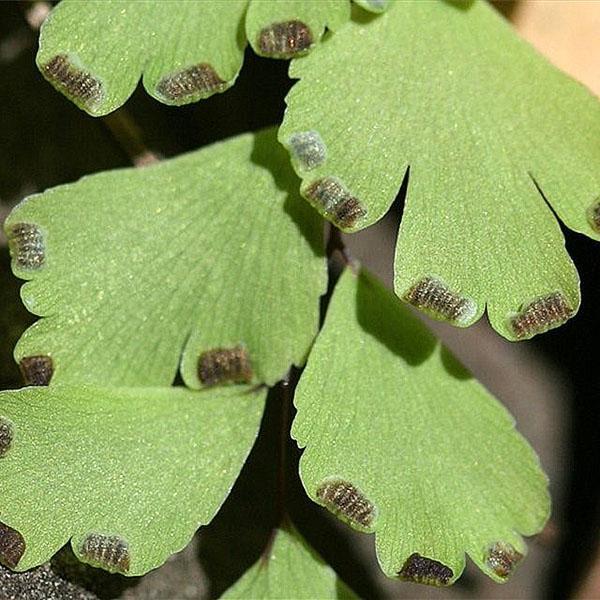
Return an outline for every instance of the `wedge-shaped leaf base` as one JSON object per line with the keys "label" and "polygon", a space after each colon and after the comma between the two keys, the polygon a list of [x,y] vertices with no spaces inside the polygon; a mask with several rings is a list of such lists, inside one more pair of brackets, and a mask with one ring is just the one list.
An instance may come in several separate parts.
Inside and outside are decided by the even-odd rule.
{"label": "wedge-shaped leaf base", "polygon": [[278,138],[289,149],[295,169],[302,178],[302,193],[323,215],[345,231],[355,231],[378,221],[389,209],[410,166],[407,198],[397,243],[395,288],[397,295],[434,317],[463,327],[472,324],[487,309],[492,326],[509,340],[525,339],[555,327],[574,315],[579,305],[579,281],[556,220],[536,185],[568,227],[598,239],[600,234],[600,103],[588,91],[561,73],[523,42],[487,3],[479,0],[461,7],[452,2],[393,1],[385,14],[371,19],[357,18],[307,57],[293,62],[289,74],[300,79],[287,96],[288,107]]}
{"label": "wedge-shaped leaf base", "polygon": [[526,551],[521,536],[539,533],[549,513],[548,483],[531,448],[515,430],[512,418],[445,350],[437,345],[432,335],[396,298],[369,275],[345,272],[336,286],[323,329],[312,352],[294,398],[298,411],[291,434],[304,449],[300,464],[302,481],[310,497],[362,532],[375,532],[377,552],[383,571],[389,576],[432,585],[449,585],[463,572],[465,551],[480,568],[497,581],[505,581]]}
{"label": "wedge-shaped leaf base", "polygon": [[0,422],[10,423],[11,446],[0,459],[1,486],[0,491],[0,561],[21,571],[45,562],[70,539],[75,553],[82,560],[105,569],[129,575],[140,575],[161,564],[167,557],[187,544],[197,527],[211,521],[233,485],[258,433],[266,391],[251,391],[243,386],[224,390],[194,391],[172,388],[107,388],[72,386],[52,386],[48,388],[30,388],[0,393]]}
{"label": "wedge-shaped leaf base", "polygon": [[236,582],[222,597],[229,600],[261,599],[289,599],[324,600],[329,599],[350,600],[356,597],[337,577],[334,571],[311,549],[303,538],[295,531],[278,530],[268,554],[263,557]]}
{"label": "wedge-shaped leaf base", "polygon": [[243,135],[184,156],[141,169],[127,169],[97,174],[26,199],[12,213],[5,224],[16,274],[31,280],[22,287],[22,298],[29,311],[44,317],[24,334],[15,352],[29,383],[87,383],[130,386],[171,385],[179,365],[186,384],[194,388],[222,383],[273,383],[283,376],[292,363],[302,364],[318,328],[319,298],[326,286],[321,219],[293,191],[295,178],[283,149],[277,143],[272,129],[254,134]]}

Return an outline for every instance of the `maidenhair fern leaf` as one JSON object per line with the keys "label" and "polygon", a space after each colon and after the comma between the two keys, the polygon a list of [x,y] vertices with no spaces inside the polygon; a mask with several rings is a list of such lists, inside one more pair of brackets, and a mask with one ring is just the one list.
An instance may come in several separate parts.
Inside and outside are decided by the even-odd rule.
{"label": "maidenhair fern leaf", "polygon": [[251,0],[246,19],[246,31],[247,37],[255,52],[259,55],[278,58],[287,58],[307,53],[320,39],[326,26],[335,31],[350,18],[350,5],[348,0]]}
{"label": "maidenhair fern leaf", "polygon": [[392,2],[387,13],[367,20],[359,16],[306,58],[292,62],[290,74],[300,79],[287,97],[288,109],[278,137],[290,150],[295,168],[303,179],[302,193],[319,211],[345,231],[355,231],[378,221],[389,208],[410,165],[408,193],[397,244],[395,287],[398,295],[433,316],[466,327],[480,317],[487,306],[492,326],[508,339],[524,339],[560,324],[575,313],[580,302],[577,273],[565,249],[559,226],[536,184],[568,227],[598,239],[600,235],[600,103],[586,90],[550,65],[511,30],[487,3],[477,0],[469,6],[415,0]]}
{"label": "maidenhair fern leaf", "polygon": [[15,351],[28,383],[66,383],[134,386],[171,385],[179,365],[185,382],[193,388],[222,382],[273,383],[283,376],[291,364],[302,364],[318,328],[319,298],[327,286],[320,217],[293,192],[295,176],[271,129],[260,133],[244,135],[151,167],[106,172],[29,197],[14,210],[5,223],[16,275],[32,280],[24,284],[21,294],[27,309],[43,318],[25,332]]}
{"label": "maidenhair fern leaf", "polygon": [[314,600],[339,599],[349,600],[356,597],[337,577],[334,571],[321,560],[296,531],[276,530],[274,541],[266,556],[262,557],[250,570],[223,595],[224,599],[232,600],[237,599],[277,599]]}
{"label": "maidenhair fern leaf", "polygon": [[46,561],[70,539],[75,553],[84,562],[129,575],[140,575],[161,564],[167,557],[187,544],[198,526],[209,522],[227,496],[257,435],[266,393],[239,387],[222,390],[196,391],[172,388],[109,388],[73,386],[53,386],[0,393],[0,438],[0,466],[2,481],[0,488],[0,560],[12,568],[23,571]]}
{"label": "maidenhair fern leaf", "polygon": [[387,576],[436,585],[450,585],[463,571],[465,551],[480,568],[497,581],[505,581],[526,550],[521,536],[539,533],[549,513],[547,482],[535,454],[514,428],[513,420],[499,403],[489,396],[396,298],[365,272],[357,276],[346,270],[337,285],[322,329],[294,397],[298,411],[291,434],[304,449],[300,465],[302,479],[308,495],[360,531],[376,533],[376,548],[382,568]]}
{"label": "maidenhair fern leaf", "polygon": [[243,0],[189,2],[185,0],[172,0],[168,2],[140,2],[136,0],[90,0],[85,2],[63,0],[53,10],[42,27],[37,62],[42,73],[55,87],[88,113],[97,116],[109,113],[124,103],[134,90],[143,72],[144,87],[153,96],[166,104],[185,104],[223,91],[232,85],[242,65],[244,47],[243,22],[247,1]]}
{"label": "maidenhair fern leaf", "polygon": [[[249,4],[248,0],[172,0],[168,2],[127,0],[63,0],[53,10],[42,27],[37,62],[41,72],[56,88],[89,114],[96,116],[105,115],[122,105],[132,93],[141,77],[148,93],[163,103],[174,105],[187,104],[226,90],[233,84],[242,65],[247,34],[254,49],[261,55],[282,58],[307,53],[320,39],[326,26],[331,30],[338,30],[350,17],[350,0],[254,0]],[[379,11],[384,8],[382,0],[360,0],[367,10]]]}

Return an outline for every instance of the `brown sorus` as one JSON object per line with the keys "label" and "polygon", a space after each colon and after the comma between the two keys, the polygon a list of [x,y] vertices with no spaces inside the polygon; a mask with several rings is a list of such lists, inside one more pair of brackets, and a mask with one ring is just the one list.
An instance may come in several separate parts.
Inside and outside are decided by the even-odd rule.
{"label": "brown sorus", "polygon": [[600,196],[589,208],[587,212],[588,221],[590,225],[596,232],[600,233]]}
{"label": "brown sorus", "polygon": [[10,421],[0,416],[0,458],[4,457],[8,452],[12,445],[14,434],[13,427]]}
{"label": "brown sorus", "polygon": [[53,361],[51,357],[46,355],[36,355],[22,358],[19,363],[20,368],[25,385],[32,386],[46,386],[49,384],[53,374]]}
{"label": "brown sorus", "polygon": [[310,28],[304,22],[297,20],[291,20],[286,22],[274,23],[262,29],[259,34],[258,39],[258,44],[259,52],[265,56],[286,58],[303,53],[309,50],[313,42],[313,38]]}
{"label": "brown sorus", "polygon": [[365,528],[370,528],[376,518],[376,509],[373,503],[355,486],[350,482],[339,479],[331,479],[323,482],[316,491],[316,495],[331,511],[344,517],[350,522]]}
{"label": "brown sorus", "polygon": [[401,569],[398,573],[398,577],[403,580],[429,585],[438,586],[447,586],[453,575],[453,570],[439,561],[425,557],[417,553],[413,553],[406,561]]}
{"label": "brown sorus", "polygon": [[406,293],[403,298],[407,302],[419,309],[431,313],[438,318],[454,322],[468,321],[475,314],[475,309],[473,301],[458,294],[449,289],[443,282],[434,277],[427,276],[420,280],[412,287]]}
{"label": "brown sorus", "polygon": [[517,565],[524,556],[516,550],[512,544],[505,542],[495,542],[488,550],[485,561],[489,568],[499,577],[506,580],[512,573]]}
{"label": "brown sorus", "polygon": [[557,291],[537,299],[526,305],[518,314],[513,316],[510,320],[511,327],[515,336],[519,339],[530,337],[536,334],[542,333],[553,327],[558,326],[570,318],[573,314],[573,310],[562,293]]}
{"label": "brown sorus", "polygon": [[110,571],[125,573],[129,572],[130,562],[130,557],[127,543],[121,537],[114,535],[105,535],[93,533],[87,536],[84,541],[81,548],[81,554],[85,559],[102,567]]}
{"label": "brown sorus", "polygon": [[209,386],[218,384],[231,382],[236,383],[250,383],[253,377],[253,373],[250,360],[246,349],[243,346],[239,345],[231,348],[217,348],[202,353],[199,358],[198,363],[198,377],[203,384]]}
{"label": "brown sorus", "polygon": [[8,233],[8,240],[10,249],[16,264],[19,268],[31,270],[36,270],[42,267],[45,261],[45,246],[43,236],[41,231],[37,225],[30,223],[16,223],[9,228]]}
{"label": "brown sorus", "polygon": [[208,96],[217,92],[224,91],[227,87],[227,83],[221,79],[212,66],[206,63],[203,63],[193,66],[174,74],[166,76],[157,84],[157,91],[165,98],[174,102],[180,101],[184,101],[190,97],[198,95],[203,96]]}
{"label": "brown sorus", "polygon": [[82,70],[74,66],[67,55],[63,54],[59,54],[43,65],[42,70],[46,77],[69,96],[87,106],[91,107],[101,101],[103,96],[103,87],[99,80],[94,77],[88,72]]}
{"label": "brown sorus", "polygon": [[26,545],[23,537],[20,532],[0,522],[0,562],[10,568],[16,568],[26,549]]}
{"label": "brown sorus", "polygon": [[307,198],[314,204],[321,208],[325,215],[337,226],[343,229],[349,229],[355,226],[358,220],[366,215],[366,210],[357,198],[352,195],[348,191],[340,181],[334,177],[325,177],[311,183],[306,189],[304,193]]}

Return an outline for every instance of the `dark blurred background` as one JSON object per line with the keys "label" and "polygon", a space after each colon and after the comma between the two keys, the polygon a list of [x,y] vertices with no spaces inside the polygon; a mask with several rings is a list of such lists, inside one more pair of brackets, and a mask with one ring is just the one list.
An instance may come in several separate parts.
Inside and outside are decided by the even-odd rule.
{"label": "dark blurred background", "polygon": [[[291,515],[301,532],[363,598],[562,598],[576,595],[582,598],[600,598],[600,571],[595,568],[600,515],[599,436],[600,245],[565,229],[567,245],[581,275],[583,303],[578,316],[563,327],[529,342],[511,344],[501,339],[483,322],[465,331],[430,323],[443,340],[514,414],[520,429],[538,452],[552,483],[554,511],[548,528],[530,544],[530,556],[508,584],[499,587],[470,566],[454,588],[438,590],[390,581],[381,575],[376,564],[372,537],[354,533],[305,499],[293,468],[298,453],[291,443],[287,449],[290,460]],[[240,78],[230,91],[184,108],[172,108],[156,103],[139,88],[123,110],[101,120],[88,117],[45,83],[34,65],[37,31],[44,4],[0,1],[0,223],[14,204],[29,194],[91,173],[145,161],[149,156],[170,157],[232,135],[280,122],[285,108],[284,97],[290,86],[286,62],[260,59],[248,51]],[[137,598],[175,599],[216,597],[258,558],[276,518],[275,477],[280,441],[277,427],[288,418],[282,411],[277,388],[271,394],[261,436],[233,492],[212,524],[202,529],[188,548],[145,578],[123,578],[80,565],[66,548],[49,564],[26,574],[13,574],[0,566],[0,599]],[[600,94],[600,2],[503,2],[496,5],[513,22],[518,30],[559,66]],[[11,275],[6,241],[0,232],[0,390],[22,385],[12,354],[14,344],[31,319],[19,301],[19,282]],[[389,217],[365,232],[345,238],[353,253],[387,282],[391,280],[394,241],[403,201],[401,193]]]}

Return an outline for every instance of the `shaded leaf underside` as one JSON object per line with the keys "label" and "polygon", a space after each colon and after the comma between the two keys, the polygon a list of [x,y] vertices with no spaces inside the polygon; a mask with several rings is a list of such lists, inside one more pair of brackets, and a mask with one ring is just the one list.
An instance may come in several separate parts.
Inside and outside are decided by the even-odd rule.
{"label": "shaded leaf underside", "polygon": [[493,327],[508,339],[523,339],[558,325],[575,313],[579,304],[579,279],[565,248],[559,226],[535,185],[534,179],[566,226],[598,239],[600,227],[600,104],[589,92],[551,66],[516,35],[484,1],[462,9],[449,2],[414,1],[393,2],[385,15],[367,20],[359,16],[308,57],[293,62],[289,74],[300,79],[287,96],[288,109],[278,138],[290,150],[296,170],[303,179],[302,192],[321,213],[347,231],[362,229],[380,219],[392,204],[409,165],[410,175],[407,198],[398,238],[395,267],[396,294],[435,317],[466,327],[478,319],[486,308]]}
{"label": "shaded leaf underside", "polygon": [[300,466],[302,479],[308,495],[360,531],[376,532],[376,547],[382,569],[388,576],[446,586],[461,574],[465,551],[480,568],[499,582],[506,579],[526,549],[520,534],[531,535],[540,531],[549,513],[547,481],[531,448],[516,431],[511,417],[453,358],[392,294],[364,272],[357,276],[347,270],[336,286],[323,329],[313,349],[294,400],[298,411],[291,434],[304,449]]}
{"label": "shaded leaf underside", "polygon": [[[210,522],[230,490],[257,435],[266,391],[252,392],[243,387],[198,392],[172,388],[105,388],[61,385],[0,393],[0,419],[11,424],[12,442],[8,451],[0,460],[3,484],[0,490],[0,521],[21,534],[26,549],[22,557],[12,556],[18,570],[25,570],[46,561],[71,538],[74,552],[85,562],[130,575],[140,575],[161,564],[170,555],[186,545],[198,526]],[[7,543],[3,543],[0,559],[7,563]]]}
{"label": "shaded leaf underside", "polygon": [[26,331],[14,352],[18,361],[32,357],[49,357],[53,364],[53,382],[132,386],[170,386],[180,365],[185,384],[196,389],[203,383],[219,383],[219,360],[225,380],[236,381],[272,384],[281,378],[292,363],[302,365],[318,328],[319,298],[326,288],[321,219],[298,197],[285,191],[293,188],[293,174],[272,130],[238,137],[145,169],[126,169],[94,175],[26,199],[10,215],[5,225],[10,242],[14,270],[20,277],[32,279],[22,287],[22,300],[31,312],[44,317]]}
{"label": "shaded leaf underside", "polygon": [[273,544],[267,556],[263,557],[236,582],[222,597],[226,599],[287,599],[291,598],[311,600],[318,599],[350,599],[355,597],[337,577],[335,573],[307,544],[296,531],[277,530]]}

